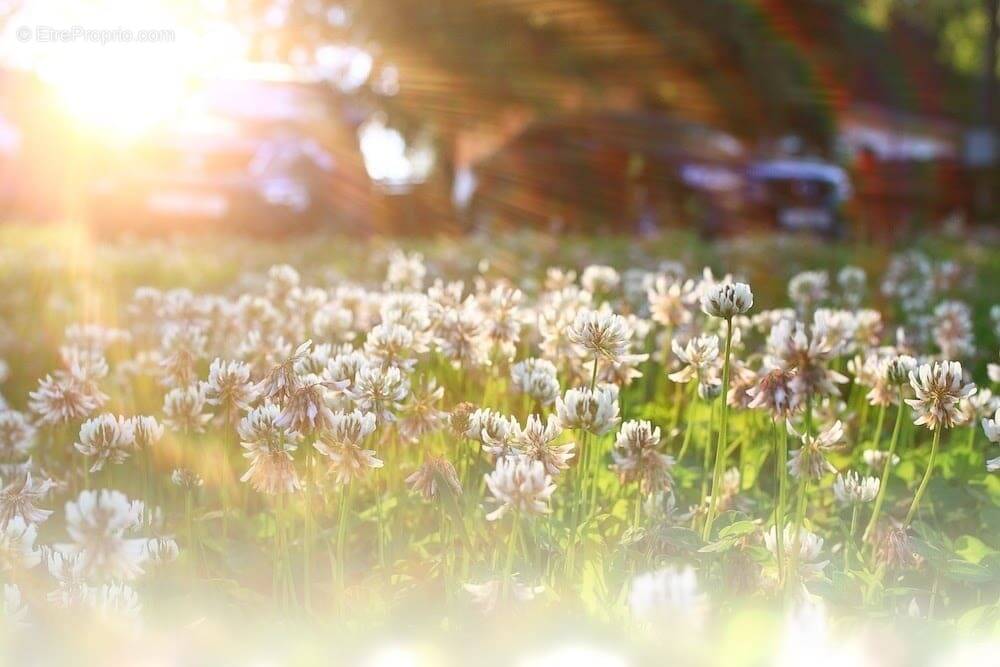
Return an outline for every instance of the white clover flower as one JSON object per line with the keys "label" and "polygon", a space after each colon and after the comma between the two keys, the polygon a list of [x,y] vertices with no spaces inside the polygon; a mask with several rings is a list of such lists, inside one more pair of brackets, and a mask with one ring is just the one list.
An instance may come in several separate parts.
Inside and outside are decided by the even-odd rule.
{"label": "white clover flower", "polygon": [[184,467],[174,469],[171,474],[171,483],[179,487],[189,491],[202,487],[204,484],[204,479],[197,472]]}
{"label": "white clover flower", "polygon": [[[888,457],[888,452],[877,450],[867,449],[862,452],[862,457],[866,464],[876,472],[881,472],[886,464]],[[893,454],[891,464],[896,466],[900,460],[898,455]]]}
{"label": "white clover flower", "polygon": [[387,273],[384,288],[388,291],[394,290],[411,291],[418,291],[422,289],[427,270],[423,260],[423,256],[419,253],[406,253],[400,250],[395,250],[390,254],[387,269]]}
{"label": "white clover flower", "polygon": [[361,411],[373,413],[379,421],[395,421],[395,412],[403,409],[403,402],[409,393],[409,381],[397,367],[392,366],[384,368],[379,365],[371,364],[360,369],[355,378],[353,386],[347,390],[347,394],[356,404]]}
{"label": "white clover flower", "polygon": [[250,466],[241,478],[242,482],[249,482],[254,490],[268,494],[291,493],[301,489],[301,484],[293,462],[292,454],[297,448],[297,443],[301,437],[297,432],[290,431],[280,424],[280,409],[272,404],[266,404],[250,411],[240,422],[238,429],[241,445],[246,451],[243,456],[250,460]]}
{"label": "white clover flower", "polygon": [[75,449],[84,455],[96,459],[90,467],[90,472],[101,471],[106,463],[121,464],[130,456],[135,447],[135,435],[133,423],[129,418],[107,414],[103,414],[83,423],[80,430],[79,441],[74,444]]}
{"label": "white clover flower", "polygon": [[28,624],[26,618],[28,612],[28,608],[25,602],[20,588],[14,584],[4,584],[3,589],[3,626],[9,629],[25,628]]}
{"label": "white clover flower", "polygon": [[413,492],[418,493],[428,501],[438,497],[442,489],[446,489],[456,496],[462,496],[463,490],[457,472],[452,464],[443,457],[429,455],[421,466],[404,480]]}
{"label": "white clover flower", "polygon": [[521,513],[532,515],[550,514],[549,500],[556,487],[542,462],[529,460],[523,457],[507,457],[498,459],[495,470],[485,476],[486,484],[494,499],[499,505],[496,510],[489,513],[486,518],[491,521],[499,519],[507,512],[512,510]]}
{"label": "white clover flower", "polygon": [[590,432],[599,435],[605,434],[615,426],[619,419],[618,388],[613,385],[599,385],[592,391],[588,388],[568,390],[563,397],[556,399],[556,413],[564,428]]}
{"label": "white clover flower", "polygon": [[560,386],[555,365],[546,359],[530,358],[514,364],[511,368],[512,387],[517,391],[526,394],[542,406],[552,405],[560,393]]}
{"label": "white clover flower", "polygon": [[160,346],[160,367],[161,383],[167,387],[182,387],[197,383],[197,363],[207,355],[207,336],[202,325],[183,325],[174,323],[170,325],[163,334]]}
{"label": "white clover flower", "polygon": [[155,566],[161,566],[173,562],[179,555],[179,547],[174,539],[167,537],[157,537],[148,540],[145,545],[145,557],[148,562]]}
{"label": "white clover flower", "polygon": [[65,510],[67,531],[73,543],[65,548],[68,553],[82,553],[84,571],[90,576],[130,579],[142,573],[141,565],[145,556],[145,539],[127,539],[127,533],[140,528],[144,506],[141,501],[130,501],[122,492],[111,490],[92,491],[88,490],[80,493],[77,499],[66,503]]}
{"label": "white clover flower", "polygon": [[680,623],[688,627],[699,629],[703,626],[708,609],[708,599],[700,590],[694,569],[689,566],[681,568],[669,567],[635,576],[629,585],[628,603],[632,617],[639,621],[660,625],[664,623]]}
{"label": "white clover flower", "polygon": [[130,419],[134,433],[136,448],[141,450],[153,448],[161,439],[164,433],[164,426],[158,423],[154,417],[150,416],[135,416]]}
{"label": "white clover flower", "polygon": [[585,310],[578,314],[566,333],[568,339],[588,352],[590,356],[597,356],[612,361],[617,361],[627,354],[632,333],[625,319],[619,315],[595,310]]}
{"label": "white clover flower", "polygon": [[436,379],[430,378],[416,386],[412,391],[404,407],[402,416],[398,423],[399,432],[408,441],[414,443],[418,442],[420,438],[439,429],[448,415],[442,411],[438,407],[444,396],[444,387],[438,385]]}
{"label": "white clover flower", "polygon": [[857,307],[862,301],[865,295],[867,288],[867,274],[862,268],[849,265],[842,268],[837,275],[837,282],[841,289],[845,303],[851,307]]}
{"label": "white clover flower", "polygon": [[520,453],[515,449],[517,436],[520,432],[520,426],[516,417],[503,415],[497,412],[488,411],[478,415],[474,414],[473,419],[478,420],[481,425],[480,436],[483,451],[497,458],[507,457]]}
{"label": "white clover flower", "polygon": [[212,414],[205,411],[206,403],[204,389],[204,385],[193,385],[187,387],[171,389],[165,396],[163,408],[164,418],[164,425],[176,431],[187,433],[200,433],[204,431],[206,424],[212,419]]}
{"label": "white clover flower", "polygon": [[851,311],[820,308],[814,312],[812,330],[813,336],[822,339],[830,349],[833,356],[838,356],[853,352],[854,335],[857,329],[857,320]]}
{"label": "white clover flower", "polygon": [[946,359],[964,358],[970,356],[975,352],[973,328],[971,310],[967,304],[959,301],[944,301],[937,306],[933,312],[931,325],[933,339],[940,349],[942,357]]}
{"label": "white clover flower", "polygon": [[880,485],[880,480],[876,477],[863,477],[854,471],[849,471],[846,476],[838,473],[833,488],[835,496],[840,503],[847,505],[872,502],[876,498]]}
{"label": "white clover flower", "polygon": [[113,582],[115,583],[104,584],[93,593],[91,600],[91,607],[102,619],[118,621],[122,619],[132,620],[137,618],[141,610],[141,606],[138,595],[134,589],[122,582]]}
{"label": "white clover flower", "polygon": [[580,283],[585,289],[593,294],[607,294],[617,289],[621,281],[620,275],[613,267],[601,265],[591,265],[586,267],[581,275]]}
{"label": "white clover flower", "polygon": [[107,397],[90,384],[84,383],[70,373],[58,371],[52,375],[47,375],[39,381],[38,389],[29,394],[29,408],[37,416],[39,425],[52,425],[71,422],[84,419],[101,407]]}
{"label": "white clover flower", "polygon": [[803,398],[811,396],[837,395],[839,391],[835,385],[847,382],[847,378],[828,368],[827,363],[833,358],[833,350],[826,340],[814,333],[807,335],[805,326],[800,322],[781,320],[772,328],[768,338],[767,345],[769,356],[768,365],[795,372],[790,384],[791,388]]}
{"label": "white clover flower", "polygon": [[482,300],[481,307],[485,317],[486,326],[485,337],[499,356],[506,360],[513,359],[516,352],[522,326],[522,310],[520,306],[523,296],[522,291],[503,285],[498,285],[491,290],[486,298]]}
{"label": "white clover flower", "polygon": [[788,419],[799,407],[801,403],[801,395],[793,389],[792,381],[794,377],[795,371],[790,371],[779,368],[774,368],[763,374],[757,384],[746,391],[751,398],[746,407],[765,410],[776,419]]}
{"label": "white clover flower", "polygon": [[982,428],[988,440],[993,443],[1000,443],[1000,408],[998,408],[992,419],[986,418],[982,418]]}
{"label": "white clover flower", "polygon": [[923,364],[909,374],[910,384],[917,396],[913,399],[907,399],[906,403],[912,407],[916,415],[915,425],[923,425],[932,431],[939,427],[950,428],[962,423],[965,419],[960,409],[960,401],[973,395],[976,389],[974,384],[963,384],[963,370],[961,364],[955,361],[944,361],[931,364]]}
{"label": "white clover flower", "polygon": [[666,327],[675,328],[687,325],[693,319],[692,308],[698,300],[693,281],[670,280],[666,275],[658,275],[647,290],[647,299],[649,303],[649,310],[652,320]]}
{"label": "white clover flower", "polygon": [[279,363],[271,368],[257,385],[254,390],[260,397],[274,401],[280,401],[284,399],[300,386],[300,378],[295,369],[297,363],[307,356],[312,345],[312,340],[306,340],[297,347],[294,352],[287,356]]}
{"label": "white clover flower", "polygon": [[674,458],[659,451],[661,444],[661,429],[644,420],[630,420],[622,424],[612,450],[612,470],[618,473],[623,483],[636,481],[640,483],[642,492],[647,494],[660,490],[669,489],[672,483],[670,471],[674,463]]}
{"label": "white clover flower", "polygon": [[808,478],[819,479],[827,472],[837,471],[826,459],[826,453],[839,447],[844,438],[845,434],[842,422],[838,420],[816,435],[805,433],[799,434],[793,427],[791,422],[787,422],[787,428],[790,435],[800,439],[802,445],[797,449],[791,452],[787,466],[791,475],[797,478],[804,476]]}
{"label": "white clover flower", "polygon": [[741,315],[747,313],[753,305],[753,296],[749,286],[744,283],[735,283],[723,282],[711,286],[701,295],[701,309],[706,315],[726,319],[730,319],[737,315]]}
{"label": "white clover flower", "polygon": [[78,607],[86,603],[90,590],[86,580],[87,576],[85,554],[78,551],[64,552],[52,549],[45,549],[44,554],[46,565],[50,575],[56,580],[58,587],[47,594],[48,601],[59,608],[65,609]]}
{"label": "white clover flower", "polygon": [[52,514],[51,510],[41,509],[35,505],[42,501],[54,486],[50,480],[34,481],[29,471],[22,476],[17,478],[0,491],[0,526],[4,526],[16,517],[20,517],[27,524],[39,524],[43,522]]}
{"label": "white clover flower", "polygon": [[[481,613],[486,614],[493,612],[501,601],[501,596],[503,588],[501,580],[496,579],[479,584],[467,583],[463,585],[464,590],[469,593],[475,605]],[[511,600],[520,603],[529,602],[545,590],[544,586],[530,586],[523,584],[516,573],[511,576],[509,583],[509,596]]]}
{"label": "white clover flower", "polygon": [[426,351],[427,347],[424,342],[416,338],[411,330],[402,324],[394,323],[381,323],[370,330],[365,340],[364,351],[372,360],[384,366],[395,366],[404,371],[410,371],[417,362],[416,356]]}
{"label": "white clover flower", "polygon": [[225,414],[235,414],[239,411],[248,411],[257,397],[257,386],[251,379],[251,369],[247,363],[240,361],[227,361],[216,357],[210,367],[208,380],[205,386],[205,397],[208,405],[219,406]]}
{"label": "white clover flower", "polygon": [[538,415],[532,414],[527,419],[525,426],[516,433],[514,440],[516,450],[530,460],[542,462],[547,473],[554,476],[569,467],[569,462],[574,456],[575,443],[570,443],[558,445],[554,442],[560,437],[563,431],[562,425],[555,415],[550,414],[544,424]]}
{"label": "white clover flower", "polygon": [[[829,561],[819,561],[824,540],[803,527],[796,536],[795,528],[789,524],[784,527],[782,544],[786,561],[789,567],[792,561],[797,562],[799,575],[803,580],[807,580],[819,578]],[[776,559],[780,557],[777,548],[777,534],[773,525],[764,535],[765,546]],[[799,552],[795,555],[796,543]],[[797,554],[797,558],[792,557]]]}
{"label": "white clover flower", "polygon": [[788,283],[788,296],[801,312],[807,313],[828,297],[829,275],[824,271],[807,271],[794,275]]}
{"label": "white clover flower", "polygon": [[364,413],[356,410],[349,413],[339,413],[335,415],[329,429],[321,433],[313,446],[330,461],[330,472],[334,475],[336,484],[346,484],[372,470],[383,467],[383,461],[377,457],[375,451],[362,448],[361,443],[375,431],[377,423],[376,416],[372,413]]}
{"label": "white clover flower", "polygon": [[0,571],[7,572],[13,572],[33,568],[41,562],[41,553],[35,546],[35,541],[37,537],[37,529],[35,525],[27,523],[21,516],[15,516],[0,529]]}
{"label": "white clover flower", "polygon": [[701,335],[690,339],[683,348],[676,339],[671,341],[673,352],[684,365],[683,369],[669,374],[668,378],[674,382],[681,383],[687,383],[692,381],[707,382],[713,379],[719,357],[719,338],[714,335]]}
{"label": "white clover flower", "polygon": [[0,460],[7,461],[12,461],[20,459],[28,455],[35,443],[36,429],[23,413],[8,408],[0,408]]}
{"label": "white clover flower", "polygon": [[301,384],[288,394],[278,419],[278,425],[291,431],[306,433],[321,431],[329,427],[333,418],[333,412],[329,406],[327,396],[328,386],[317,376],[309,376],[303,380]]}

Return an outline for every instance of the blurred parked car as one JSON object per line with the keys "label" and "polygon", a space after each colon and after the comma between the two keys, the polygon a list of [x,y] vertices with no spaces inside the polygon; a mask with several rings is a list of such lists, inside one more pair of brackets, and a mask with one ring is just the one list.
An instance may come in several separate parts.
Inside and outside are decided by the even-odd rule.
{"label": "blurred parked car", "polygon": [[279,233],[333,223],[349,229],[364,224],[368,184],[353,129],[338,123],[339,108],[323,82],[247,77],[206,81],[191,97],[184,112],[131,144],[106,151],[98,158],[99,174],[89,191],[89,217],[94,225],[104,230],[152,231],[228,227],[245,231]]}
{"label": "blurred parked car", "polygon": [[842,206],[849,199],[851,190],[849,179],[845,170],[831,163],[810,159],[776,159],[753,162],[748,171],[747,184],[747,205],[750,213],[766,225],[789,231],[805,231],[839,239],[844,233]]}
{"label": "blurred parked car", "polygon": [[740,142],[725,133],[657,113],[597,113],[563,116],[531,124],[491,156],[474,166],[474,189],[469,199],[467,215],[473,227],[480,228],[506,224],[526,224],[561,229],[592,230],[596,228],[646,232],[668,225],[684,225],[712,235],[733,226],[740,208],[746,162]]}

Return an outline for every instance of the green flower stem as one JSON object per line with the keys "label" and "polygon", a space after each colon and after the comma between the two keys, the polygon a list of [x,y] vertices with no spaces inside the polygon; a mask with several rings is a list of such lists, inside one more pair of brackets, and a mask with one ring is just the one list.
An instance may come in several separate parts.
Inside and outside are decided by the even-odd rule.
{"label": "green flower stem", "polygon": [[899,403],[890,443],[887,453],[887,457],[881,474],[879,490],[876,497],[872,513],[863,535],[862,541],[866,542],[870,539],[877,524],[885,497],[892,461],[900,436],[904,412],[903,391],[901,386],[898,391]]}
{"label": "green flower stem", "polygon": [[[693,417],[695,401],[692,395],[689,399],[686,411],[686,420],[685,433],[681,448],[675,462],[679,465],[683,460],[692,439],[693,427]],[[678,405],[677,411],[679,414],[680,408]]]}
{"label": "green flower stem", "polygon": [[341,593],[346,587],[345,549],[347,530],[349,518],[349,509],[353,493],[353,482],[347,482],[341,489],[340,509],[338,523],[337,546],[337,557],[339,582]]}
{"label": "green flower stem", "polygon": [[719,400],[721,400],[721,411],[720,428],[717,447],[710,503],[703,534],[703,540],[707,541],[711,535],[711,530],[716,514],[726,456],[728,417],[729,409],[727,395],[729,386],[730,362],[733,332],[732,318],[727,318],[727,327],[722,382],[722,390]]}
{"label": "green flower stem", "polygon": [[386,564],[385,559],[385,522],[382,498],[382,492],[380,484],[380,475],[378,470],[375,471],[374,487],[376,499],[377,523],[377,542],[379,565],[383,572]]}
{"label": "green flower stem", "polygon": [[942,428],[940,422],[934,431],[931,451],[926,471],[917,490],[909,510],[903,523],[904,529],[908,527],[913,519],[928,485],[936,459],[940,441]]}
{"label": "green flower stem", "polygon": [[508,598],[513,568],[514,552],[520,540],[519,530],[520,528],[520,517],[516,510],[513,514],[513,522],[510,536],[508,541],[506,557],[504,564],[503,578],[501,584],[501,600],[505,602]]}
{"label": "green flower stem", "polygon": [[776,427],[776,477],[778,481],[778,490],[775,508],[775,534],[777,543],[779,583],[784,582],[785,576],[784,538],[787,474],[787,432],[783,424]]}
{"label": "green flower stem", "polygon": [[712,449],[711,442],[714,431],[715,405],[715,401],[713,400],[708,402],[710,411],[707,430],[705,438],[700,497],[700,501],[703,503],[708,493],[709,476],[709,472],[711,465],[711,457]]}
{"label": "green flower stem", "polygon": [[853,503],[852,515],[848,538],[845,542],[844,549],[844,571],[848,572],[851,566],[851,553],[854,548],[854,537],[856,530],[859,511],[859,503]]}
{"label": "green flower stem", "polygon": [[[303,556],[303,597],[306,610],[311,610],[311,588],[312,582],[311,571],[313,527],[313,503],[312,498],[314,482],[313,469],[314,471],[313,448],[311,440],[305,442],[306,454],[305,461],[306,465],[305,478],[304,511]],[[225,472],[228,479],[228,465]]]}
{"label": "green flower stem", "polygon": [[872,448],[877,451],[879,448],[884,425],[884,421],[886,413],[886,405],[880,405],[876,421],[875,429],[872,435]]}

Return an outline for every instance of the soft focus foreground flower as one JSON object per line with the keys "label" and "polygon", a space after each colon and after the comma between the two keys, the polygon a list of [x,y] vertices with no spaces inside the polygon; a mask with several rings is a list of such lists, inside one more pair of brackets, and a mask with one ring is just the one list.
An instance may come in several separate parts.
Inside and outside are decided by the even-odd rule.
{"label": "soft focus foreground flower", "polygon": [[749,286],[744,283],[721,283],[710,287],[701,297],[701,309],[707,315],[727,319],[747,313],[753,305],[753,296]]}
{"label": "soft focus foreground flower", "polygon": [[82,554],[82,568],[91,576],[130,579],[142,572],[141,564],[145,554],[144,548],[145,540],[127,538],[126,534],[140,527],[144,503],[137,501],[131,501],[121,492],[112,490],[88,491],[81,492],[76,500],[68,502],[65,508],[67,531],[73,543],[68,548],[70,553]]}
{"label": "soft focus foreground flower", "polygon": [[618,389],[613,385],[600,385],[592,391],[586,388],[568,390],[564,397],[556,399],[556,412],[564,428],[586,431],[598,435],[606,433],[619,421]]}
{"label": "soft focus foreground flower", "polygon": [[668,567],[660,570],[639,575],[633,578],[629,587],[628,602],[632,616],[637,620],[659,626],[663,624],[679,623],[689,627],[702,628],[708,609],[707,597],[700,592],[696,575],[694,569],[689,566],[681,568]]}
{"label": "soft focus foreground flower", "polygon": [[495,470],[485,476],[486,483],[499,507],[485,517],[490,521],[497,520],[510,510],[526,514],[547,514],[551,511],[548,504],[550,498],[556,487],[541,461],[533,461],[520,457],[498,458]]}
{"label": "soft focus foreground flower", "polygon": [[913,399],[907,399],[906,403],[912,407],[916,415],[914,425],[923,425],[932,431],[939,427],[950,428],[963,422],[963,417],[958,405],[961,399],[970,397],[976,390],[973,384],[963,384],[963,370],[960,362],[947,361],[921,365],[909,374],[910,384],[917,396]]}

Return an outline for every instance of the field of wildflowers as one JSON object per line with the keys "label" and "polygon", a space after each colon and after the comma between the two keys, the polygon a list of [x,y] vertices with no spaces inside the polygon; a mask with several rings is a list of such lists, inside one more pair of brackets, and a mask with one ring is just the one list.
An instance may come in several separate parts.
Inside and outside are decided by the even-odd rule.
{"label": "field of wildflowers", "polygon": [[893,251],[778,237],[736,239],[709,246],[682,235],[655,240],[556,238],[527,233],[500,238],[368,241],[326,237],[271,242],[214,238],[95,242],[77,229],[0,229],[0,560],[4,583],[2,652],[12,661],[126,664],[619,665],[646,664],[997,664],[1000,618],[1000,426],[1000,250],[983,243],[933,237]]}

